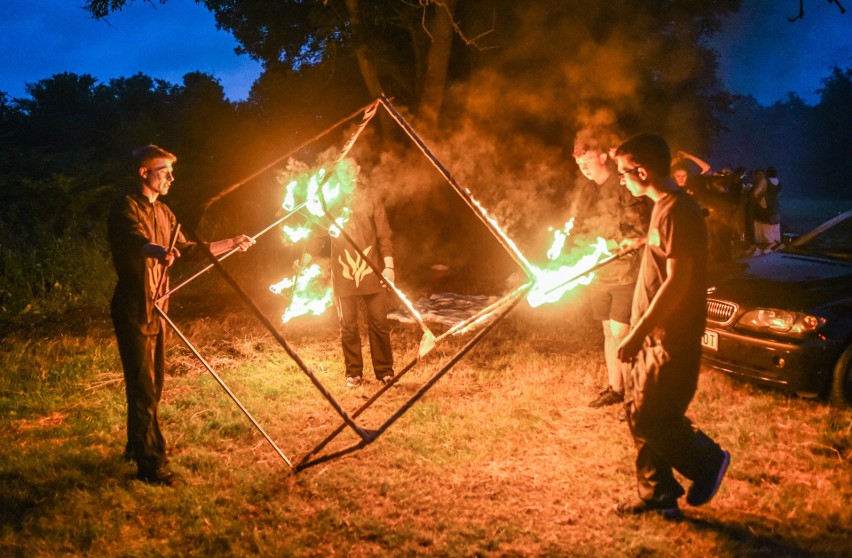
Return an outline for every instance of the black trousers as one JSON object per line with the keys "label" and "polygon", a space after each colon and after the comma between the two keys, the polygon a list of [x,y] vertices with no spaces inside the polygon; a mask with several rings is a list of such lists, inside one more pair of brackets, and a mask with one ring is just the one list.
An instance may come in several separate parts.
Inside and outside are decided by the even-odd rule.
{"label": "black trousers", "polygon": [[359,323],[359,304],[363,302],[365,310],[372,364],[376,377],[380,379],[393,374],[393,357],[387,315],[387,293],[383,290],[372,294],[336,298],[341,332],[341,341],[343,349],[346,377],[363,376],[363,362]]}
{"label": "black trousers", "polygon": [[722,450],[712,439],[695,427],[685,414],[696,391],[700,364],[700,346],[698,338],[683,345],[673,344],[671,351],[661,342],[649,337],[628,374],[625,398],[629,426],[637,450],[636,467],[638,494],[642,500],[660,503],[672,503],[686,492],[673,475],[674,469],[691,481],[705,479],[714,474],[722,458]]}
{"label": "black trousers", "polygon": [[163,389],[165,366],[165,327],[161,326],[157,334],[143,334],[134,325],[114,319],[113,321],[124,373],[127,404],[127,454],[136,461],[140,469],[154,469],[166,462],[165,442],[158,423],[158,407]]}

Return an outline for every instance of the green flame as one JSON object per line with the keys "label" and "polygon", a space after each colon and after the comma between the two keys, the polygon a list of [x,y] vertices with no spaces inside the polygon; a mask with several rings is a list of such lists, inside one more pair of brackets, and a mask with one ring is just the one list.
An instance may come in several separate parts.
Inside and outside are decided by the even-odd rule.
{"label": "green flame", "polygon": [[533,308],[546,303],[557,302],[569,291],[579,285],[588,285],[594,277],[594,273],[583,275],[584,271],[589,270],[606,257],[611,255],[607,241],[601,237],[597,237],[596,241],[589,245],[575,247],[568,252],[564,252],[567,239],[573,227],[573,217],[562,228],[554,231],[554,240],[547,252],[547,256],[550,262],[543,267],[531,266],[535,279],[535,284],[527,296],[527,301]]}
{"label": "green flame", "polygon": [[[345,159],[332,164],[330,173],[325,167],[312,171],[305,163],[290,160],[286,169],[279,174],[278,180],[285,188],[282,206],[286,211],[293,211],[303,205],[299,214],[305,222],[296,225],[286,224],[282,228],[285,238],[293,244],[307,239],[318,231],[323,231],[336,238],[349,220],[357,178],[357,168],[352,160]],[[285,323],[294,318],[305,314],[322,315],[333,302],[333,293],[330,285],[329,272],[316,263],[310,264],[310,256],[306,255],[302,262],[296,262],[296,274],[270,286],[270,291],[289,298],[290,302],[282,318]],[[334,223],[329,223],[328,215],[332,217]]]}

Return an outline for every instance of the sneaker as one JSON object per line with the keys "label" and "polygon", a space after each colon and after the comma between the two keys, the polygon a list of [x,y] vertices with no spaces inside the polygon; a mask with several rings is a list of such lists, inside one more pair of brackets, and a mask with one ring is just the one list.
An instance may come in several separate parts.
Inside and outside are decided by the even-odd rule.
{"label": "sneaker", "polygon": [[692,506],[700,506],[706,504],[714,497],[718,490],[725,474],[730,463],[730,453],[722,449],[722,459],[716,471],[709,478],[694,482],[688,491],[686,499],[687,503]]}
{"label": "sneaker", "polygon": [[353,388],[361,386],[362,382],[362,376],[348,376],[346,380],[346,387]]}
{"label": "sneaker", "polygon": [[616,392],[611,387],[607,387],[607,389],[601,392],[598,397],[589,403],[588,406],[594,408],[611,405],[623,402],[623,392]]}
{"label": "sneaker", "polygon": [[389,374],[379,378],[377,378],[379,382],[385,385],[391,384],[394,379],[394,375],[393,374]]}
{"label": "sneaker", "polygon": [[676,500],[672,502],[655,502],[640,500],[630,501],[617,504],[615,508],[616,513],[621,516],[639,515],[649,513],[659,515],[667,520],[676,520],[682,518],[682,515]]}
{"label": "sneaker", "polygon": [[149,484],[154,485],[170,487],[173,487],[177,485],[177,476],[165,466],[159,466],[161,467],[151,469],[145,468],[140,468],[137,477],[140,480]]}

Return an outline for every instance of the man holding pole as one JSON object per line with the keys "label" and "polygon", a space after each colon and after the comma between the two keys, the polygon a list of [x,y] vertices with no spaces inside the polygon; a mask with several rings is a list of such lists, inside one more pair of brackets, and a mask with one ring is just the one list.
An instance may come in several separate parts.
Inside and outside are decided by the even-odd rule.
{"label": "man holding pole", "polygon": [[[579,187],[572,211],[577,223],[577,234],[603,237],[613,249],[616,245],[621,253],[638,247],[646,234],[650,215],[650,207],[646,199],[633,198],[621,186],[602,133],[583,130],[575,138],[573,154],[579,169],[588,182]],[[595,278],[588,288],[593,318],[601,323],[604,336],[604,353],[607,376],[607,385],[589,405],[595,408],[622,403],[624,390],[622,365],[617,358],[617,348],[629,329],[630,311],[634,288],[639,268],[639,257],[631,253],[596,272]]]}
{"label": "man holding pole", "polygon": [[618,347],[618,359],[630,365],[625,394],[628,424],[637,450],[636,464],[639,500],[617,506],[619,514],[657,513],[668,519],[680,518],[678,501],[685,491],[672,474],[675,469],[692,482],[685,501],[692,506],[700,506],[710,501],[716,493],[730,462],[730,454],[692,424],[685,414],[697,388],[701,353],[700,341],[705,324],[707,250],[707,234],[700,206],[690,195],[669,179],[670,150],[664,139],[655,134],[639,134],[622,143],[616,152],[620,180],[633,196],[646,196],[655,201],[633,302],[630,331]]}
{"label": "man holding pole", "polygon": [[[137,175],[135,187],[118,198],[111,207],[108,219],[109,243],[118,280],[111,303],[111,314],[124,373],[128,411],[126,456],[137,463],[139,479],[149,483],[170,486],[175,484],[174,474],[167,468],[165,443],[158,424],[158,405],[162,394],[165,366],[165,324],[154,308],[155,300],[168,289],[167,269],[183,252],[195,257],[204,256],[201,247],[186,240],[172,211],[158,198],[167,194],[174,179],[173,166],[177,159],[174,155],[154,145],[148,145],[133,151],[134,170]],[[208,249],[215,256],[230,250],[247,250],[255,241],[244,234],[234,237],[210,243]]]}

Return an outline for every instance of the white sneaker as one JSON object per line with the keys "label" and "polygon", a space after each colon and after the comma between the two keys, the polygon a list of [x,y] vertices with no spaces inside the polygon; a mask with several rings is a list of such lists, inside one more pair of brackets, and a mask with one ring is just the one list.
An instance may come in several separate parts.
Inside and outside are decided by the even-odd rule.
{"label": "white sneaker", "polygon": [[362,376],[348,376],[346,380],[346,387],[353,388],[361,386],[362,382]]}

